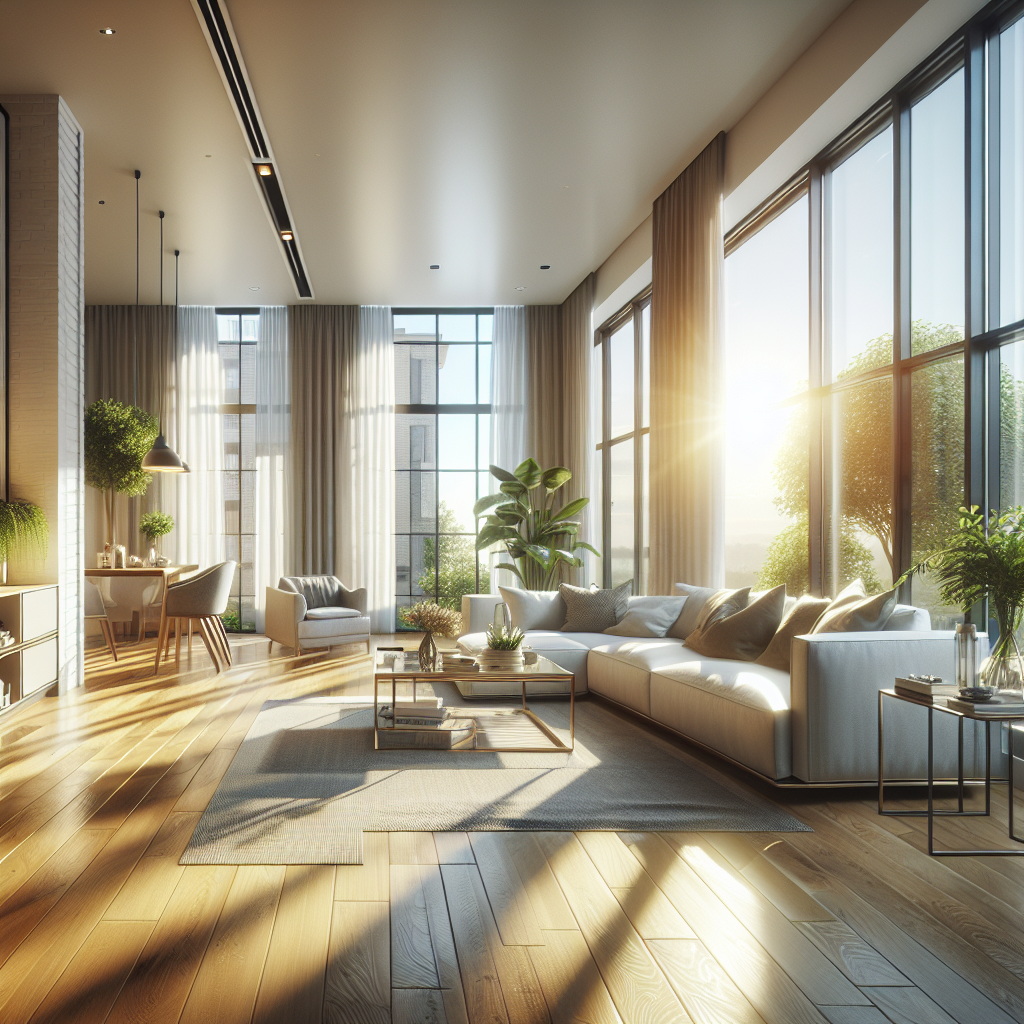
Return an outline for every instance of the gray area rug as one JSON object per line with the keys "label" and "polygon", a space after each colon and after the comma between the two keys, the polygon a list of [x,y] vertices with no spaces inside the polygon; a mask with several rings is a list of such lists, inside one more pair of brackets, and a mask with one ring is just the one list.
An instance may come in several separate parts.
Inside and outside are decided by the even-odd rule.
{"label": "gray area rug", "polygon": [[[414,750],[374,751],[371,710],[365,698],[323,697],[265,703],[203,815],[179,863],[186,864],[361,864],[363,831],[494,831],[517,830],[715,831],[810,831],[793,816],[737,786],[666,742],[594,702],[577,702],[573,753],[502,753]],[[535,701],[530,708],[567,742],[569,709],[565,701]],[[468,706],[448,684],[433,684],[446,703]]]}

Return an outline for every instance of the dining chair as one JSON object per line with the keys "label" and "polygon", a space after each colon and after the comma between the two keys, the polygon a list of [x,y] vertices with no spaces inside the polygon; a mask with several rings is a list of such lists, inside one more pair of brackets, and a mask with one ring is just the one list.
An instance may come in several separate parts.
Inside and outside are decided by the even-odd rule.
{"label": "dining chair", "polygon": [[136,643],[145,639],[146,626],[151,614],[159,608],[162,599],[163,577],[136,577],[112,576],[107,577],[93,577],[92,581],[101,598],[107,620],[112,626],[116,623],[126,624],[125,629],[126,635],[137,614],[139,622],[139,632]]}
{"label": "dining chair", "polygon": [[108,648],[114,660],[118,661],[118,653],[111,622],[108,616],[100,589],[91,581],[86,579],[83,593],[84,601],[84,619],[98,621]]}
{"label": "dining chair", "polygon": [[171,628],[175,630],[175,669],[180,668],[180,645],[183,626],[191,633],[192,626],[196,626],[214,665],[215,671],[219,673],[231,664],[231,653],[227,635],[221,617],[226,609],[237,562],[227,561],[213,566],[186,579],[168,586],[164,602],[164,612],[158,638],[156,666],[158,672],[161,658],[169,641]]}

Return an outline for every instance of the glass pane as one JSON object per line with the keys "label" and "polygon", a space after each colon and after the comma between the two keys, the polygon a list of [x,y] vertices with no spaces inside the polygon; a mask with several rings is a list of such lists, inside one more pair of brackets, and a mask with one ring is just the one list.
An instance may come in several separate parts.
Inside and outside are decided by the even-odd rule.
{"label": "glass pane", "polygon": [[217,314],[217,333],[218,341],[238,341],[240,328],[239,323],[239,319],[237,315],[224,314]]}
{"label": "glass pane", "polygon": [[732,253],[725,261],[726,322],[725,335],[725,585],[731,588],[750,586],[765,588],[785,583],[790,594],[803,594],[809,589],[808,505],[809,441],[806,404],[785,404],[780,400],[807,389],[809,342],[808,331],[809,289],[808,200],[805,196]]}
{"label": "glass pane", "polygon": [[255,531],[256,473],[253,469],[240,472],[240,527],[239,532],[243,534],[251,534]]}
{"label": "glass pane", "polygon": [[260,318],[258,313],[241,314],[241,340],[244,342],[257,342],[259,335],[259,324]]}
{"label": "glass pane", "polygon": [[240,468],[247,470],[255,470],[255,449],[256,415],[252,413],[246,413],[237,417],[241,421],[240,446]]}
{"label": "glass pane", "polygon": [[1024,504],[1024,342],[1019,341],[1002,347],[999,351],[1000,367],[1000,508],[1004,509],[1013,506]]}
{"label": "glass pane", "polygon": [[860,148],[831,173],[831,249],[830,304],[831,365],[834,380],[891,362],[893,319],[893,226],[892,131],[891,126]]}
{"label": "glass pane", "polygon": [[591,399],[590,403],[591,415],[591,427],[592,437],[595,444],[600,443],[603,439],[603,415],[604,393],[603,362],[604,342],[593,345],[590,376]]}
{"label": "glass pane", "polygon": [[225,459],[224,466],[225,470],[235,470],[239,469],[240,449],[239,422],[239,415],[227,414],[222,417],[223,424],[224,454]]}
{"label": "glass pane", "polygon": [[472,510],[476,497],[476,472],[441,472],[439,476],[440,500],[438,508],[438,530],[444,533],[469,532],[474,530],[475,521]]}
{"label": "glass pane", "polygon": [[615,445],[611,449],[610,518],[611,548],[611,586],[618,586],[634,577],[634,440],[628,440]]}
{"label": "glass pane", "polygon": [[[441,535],[438,539],[439,564],[437,598],[438,603],[445,607],[460,611],[463,594],[476,592],[476,566],[475,537],[465,535]],[[432,569],[433,543],[425,544],[426,564],[428,571]]]}
{"label": "glass pane", "polygon": [[437,348],[433,345],[395,345],[395,384],[396,404],[434,404],[436,400],[436,368]]}
{"label": "glass pane", "polygon": [[409,531],[415,533],[434,533],[437,525],[437,474],[433,472],[411,472],[409,476]]}
{"label": "glass pane", "polygon": [[[945,546],[958,519],[958,510],[964,499],[964,372],[962,355],[916,370],[911,377],[912,458],[911,466],[912,496],[911,516],[912,548],[911,561],[915,564]],[[943,605],[938,596],[938,588],[934,574],[913,577],[913,604],[930,609],[933,629],[951,629],[964,618],[958,608]]]}
{"label": "glass pane", "polygon": [[964,73],[961,69],[911,108],[911,292],[912,354],[916,354],[963,340],[965,271],[964,266]]}
{"label": "glass pane", "polygon": [[[603,527],[605,511],[603,499],[603,464],[604,452],[600,449],[595,449],[592,458],[592,468],[590,484],[590,502],[592,542],[599,552],[604,553],[604,532]],[[590,581],[604,587],[604,561],[602,557],[591,556],[593,559],[594,573]]]}
{"label": "glass pane", "polygon": [[438,341],[476,341],[476,318],[474,314],[441,314],[438,318]]}
{"label": "glass pane", "polygon": [[1000,34],[1000,145],[999,248],[1000,326],[1024,319],[1024,18],[1020,18]]}
{"label": "glass pane", "polygon": [[481,342],[485,341],[489,342],[493,340],[493,314],[481,314],[478,319],[479,327],[479,339]]}
{"label": "glass pane", "polygon": [[393,318],[395,340],[398,342],[410,340],[410,336],[416,340],[435,340],[435,316],[431,314],[396,314]]}
{"label": "glass pane", "polygon": [[648,589],[650,572],[650,541],[649,518],[649,434],[642,434],[642,482],[641,503],[640,507],[642,544],[640,562],[641,579],[639,593],[646,594]]}
{"label": "glass pane", "polygon": [[857,577],[862,579],[869,593],[877,593],[892,586],[892,380],[886,377],[837,392],[831,398],[831,464],[828,589],[833,595]]}
{"label": "glass pane", "polygon": [[235,344],[222,344],[218,346],[224,373],[224,387],[223,400],[224,404],[238,404],[240,400],[239,382],[239,346]]}
{"label": "glass pane", "polygon": [[396,591],[396,595],[409,595],[411,579],[410,574],[411,570],[410,561],[410,538],[406,536],[395,536]]}
{"label": "glass pane", "polygon": [[491,383],[492,379],[491,372],[491,361],[492,345],[480,345],[478,349],[479,357],[479,363],[478,367],[479,373],[478,394],[477,401],[481,404],[490,404],[492,399]]}
{"label": "glass pane", "polygon": [[641,377],[642,399],[642,416],[641,425],[647,428],[650,424],[650,322],[651,308],[649,302],[643,309],[641,315]]}
{"label": "glass pane", "polygon": [[438,415],[439,451],[439,469],[473,470],[477,468],[476,449],[476,430],[475,415]]}
{"label": "glass pane", "polygon": [[420,600],[426,597],[433,598],[436,594],[435,561],[433,557],[433,551],[436,542],[433,537],[413,536],[410,540],[411,552],[410,583],[410,593],[414,600]]}
{"label": "glass pane", "polygon": [[610,345],[611,409],[611,438],[634,431],[634,338],[632,320],[610,336],[606,344]]}
{"label": "glass pane", "polygon": [[231,535],[236,535],[240,532],[239,527],[240,492],[239,472],[224,472],[223,482],[225,517],[224,533]]}
{"label": "glass pane", "polygon": [[256,344],[243,344],[239,346],[240,370],[240,397],[239,401],[243,404],[254,404],[256,400],[255,382]]}
{"label": "glass pane", "polygon": [[437,356],[439,367],[439,391],[438,402],[442,404],[475,404],[476,386],[476,360],[475,355],[476,345],[448,345],[438,344],[437,349]]}
{"label": "glass pane", "polygon": [[436,448],[435,442],[436,416],[428,414],[396,414],[395,421],[396,451],[396,469],[434,469]]}

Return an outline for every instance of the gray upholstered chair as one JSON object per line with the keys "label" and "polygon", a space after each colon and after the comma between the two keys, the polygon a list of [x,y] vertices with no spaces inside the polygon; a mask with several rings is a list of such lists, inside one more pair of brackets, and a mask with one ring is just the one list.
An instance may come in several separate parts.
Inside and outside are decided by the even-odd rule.
{"label": "gray upholstered chair", "polygon": [[226,561],[196,574],[187,579],[167,586],[157,652],[157,670],[173,626],[176,636],[175,659],[176,670],[180,665],[180,642],[183,624],[187,626],[191,636],[191,626],[196,625],[218,673],[231,664],[230,646],[221,616],[226,609],[237,562]]}
{"label": "gray upholstered chair", "polygon": [[271,643],[275,641],[300,653],[304,650],[365,641],[370,650],[370,619],[366,616],[367,594],[365,589],[349,590],[334,575],[282,577],[277,588],[266,587],[265,632]]}
{"label": "gray upholstered chair", "polygon": [[99,588],[87,578],[85,582],[83,593],[84,601],[84,619],[98,621],[108,648],[114,660],[118,661],[118,654],[111,621],[108,617],[106,608]]}

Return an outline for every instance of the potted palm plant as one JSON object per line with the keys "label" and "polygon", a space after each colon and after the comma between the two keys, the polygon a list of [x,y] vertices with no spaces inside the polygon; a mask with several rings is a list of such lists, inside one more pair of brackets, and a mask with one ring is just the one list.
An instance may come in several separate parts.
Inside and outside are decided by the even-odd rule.
{"label": "potted palm plant", "polygon": [[982,682],[987,686],[1020,694],[1024,683],[1024,661],[1015,635],[1024,617],[1024,505],[990,513],[987,524],[977,505],[969,509],[960,507],[958,524],[948,544],[908,570],[900,579],[900,584],[917,573],[934,573],[940,586],[940,598],[948,604],[959,606],[966,613],[977,603],[986,600],[998,626],[998,636],[981,668]]}
{"label": "potted palm plant", "polygon": [[7,584],[8,556],[24,550],[34,548],[41,554],[45,554],[48,540],[48,522],[44,512],[39,506],[27,501],[8,501],[0,498],[0,583]]}

